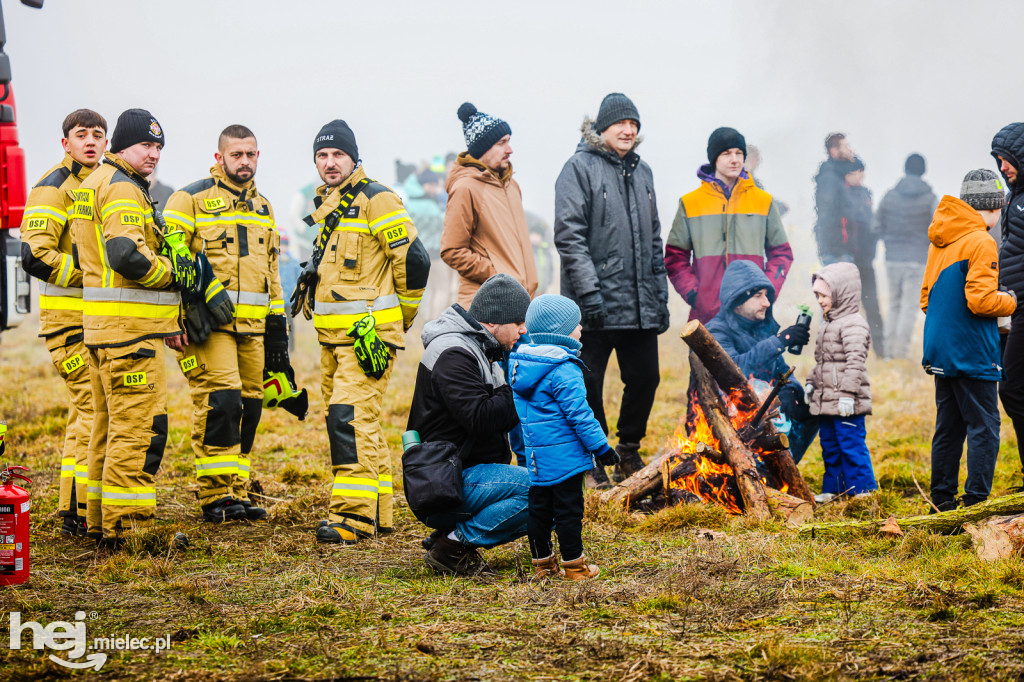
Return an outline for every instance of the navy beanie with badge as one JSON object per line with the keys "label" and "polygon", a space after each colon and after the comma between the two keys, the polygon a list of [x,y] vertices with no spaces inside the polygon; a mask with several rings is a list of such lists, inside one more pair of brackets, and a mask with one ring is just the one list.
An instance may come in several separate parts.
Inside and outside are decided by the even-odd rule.
{"label": "navy beanie with badge", "polygon": [[111,150],[116,153],[142,142],[165,143],[165,139],[161,126],[148,110],[142,109],[130,109],[120,113],[111,140]]}
{"label": "navy beanie with badge", "polygon": [[509,124],[503,120],[478,111],[473,104],[466,102],[459,107],[457,114],[463,125],[463,131],[468,153],[477,160],[506,135],[511,135],[511,130]]}
{"label": "navy beanie with badge", "polygon": [[355,162],[359,161],[358,149],[353,131],[344,120],[336,119],[322,126],[314,141],[313,148],[314,157],[319,149],[332,148],[339,149],[351,158]]}
{"label": "navy beanie with badge", "polygon": [[581,346],[578,341],[568,337],[581,323],[581,311],[577,304],[567,297],[551,294],[544,294],[534,299],[530,304],[526,314],[525,323],[532,343],[541,344],[555,344],[577,349]]}

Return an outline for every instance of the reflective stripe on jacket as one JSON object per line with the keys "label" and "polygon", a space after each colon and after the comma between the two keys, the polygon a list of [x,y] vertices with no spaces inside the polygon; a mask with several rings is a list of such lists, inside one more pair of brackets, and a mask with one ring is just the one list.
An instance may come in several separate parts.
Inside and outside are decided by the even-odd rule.
{"label": "reflective stripe on jacket", "polygon": [[21,229],[23,267],[30,274],[41,280],[39,304],[40,310],[40,336],[50,336],[82,327],[82,272],[74,261],[74,248],[69,226],[68,216],[74,201],[73,193],[93,170],[82,166],[66,153],[62,162],[48,170],[33,188],[28,196]]}
{"label": "reflective stripe on jacket", "polygon": [[235,320],[219,329],[242,334],[262,334],[265,330],[265,319],[268,314],[284,315],[284,302],[279,273],[280,238],[270,203],[257,191],[253,181],[239,187],[226,177],[219,165],[211,167],[211,176],[187,186],[171,195],[163,214],[169,230],[181,229],[191,236],[189,246],[192,253],[205,252],[215,274],[230,294],[235,305]]}
{"label": "reflective stripe on jacket", "polygon": [[106,153],[103,165],[91,174],[74,193],[75,201],[71,212],[71,231],[83,273],[83,317],[86,345],[95,348],[127,345],[142,339],[175,335],[181,332],[179,323],[180,297],[173,289],[172,267],[168,258],[158,255],[160,246],[150,196],[135,183],[148,183],[117,155]]}
{"label": "reflective stripe on jacket", "polygon": [[[371,311],[381,340],[395,348],[404,348],[404,332],[412,325],[423,295],[429,269],[429,258],[398,195],[380,183],[370,182],[345,211],[330,237],[318,270],[319,278],[315,294],[314,322],[321,344],[348,345],[355,341],[346,335],[348,328]],[[313,215],[319,223],[339,205],[340,200],[353,184],[367,176],[359,166],[340,188],[330,190],[325,184],[316,190],[322,202]]]}

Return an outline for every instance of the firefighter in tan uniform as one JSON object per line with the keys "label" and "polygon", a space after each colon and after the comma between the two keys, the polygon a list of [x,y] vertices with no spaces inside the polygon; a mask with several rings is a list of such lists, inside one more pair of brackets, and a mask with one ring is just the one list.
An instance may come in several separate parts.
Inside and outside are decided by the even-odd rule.
{"label": "firefighter in tan uniform", "polygon": [[326,184],[317,189],[316,209],[305,221],[320,228],[311,260],[305,265],[292,296],[292,313],[312,318],[321,344],[322,389],[334,479],[328,517],[315,533],[320,542],[349,543],[393,530],[391,460],[380,422],[382,401],[397,350],[404,349],[404,335],[414,321],[429,274],[429,258],[399,197],[382,184],[369,180],[360,165],[355,137],[345,121],[335,120],[322,127],[313,144],[314,159],[320,177]]}
{"label": "firefighter in tan uniform", "polygon": [[273,372],[289,372],[287,324],[278,268],[280,242],[271,205],[256,189],[254,182],[259,152],[254,134],[245,126],[233,125],[222,131],[210,176],[172,194],[163,215],[169,230],[185,231],[191,253],[205,252],[215,275],[234,304],[234,316],[225,324],[216,327],[205,341],[189,334],[188,343],[177,355],[178,363],[189,382],[194,408],[191,437],[199,488],[199,500],[206,521],[215,522],[246,518],[254,521],[268,516],[264,509],[251,505],[246,488],[251,472],[250,455],[263,404],[264,367]]}
{"label": "firefighter in tan uniform", "polygon": [[180,256],[163,257],[159,214],[154,212],[146,178],[155,168],[165,138],[158,122],[144,109],[125,110],[118,119],[104,163],[76,189],[71,230],[83,276],[83,322],[92,368],[92,390],[95,415],[89,450],[87,508],[88,535],[116,547],[122,532],[150,525],[156,508],[155,476],[162,459],[167,436],[166,385],[163,339],[180,335],[178,289],[192,293],[196,288],[196,265],[183,262]]}
{"label": "firefighter in tan uniform", "polygon": [[68,415],[60,472],[58,515],[63,518],[61,532],[66,535],[84,535],[86,518],[86,492],[88,448],[93,416],[90,372],[82,325],[82,272],[75,263],[68,218],[74,200],[73,193],[87,176],[99,165],[106,146],[107,124],[102,115],[87,109],[73,111],[64,119],[62,144],[65,152],[63,161],[46,172],[29,194],[21,227],[22,261],[25,270],[40,280],[40,336],[44,338],[55,368],[65,383],[69,400]]}

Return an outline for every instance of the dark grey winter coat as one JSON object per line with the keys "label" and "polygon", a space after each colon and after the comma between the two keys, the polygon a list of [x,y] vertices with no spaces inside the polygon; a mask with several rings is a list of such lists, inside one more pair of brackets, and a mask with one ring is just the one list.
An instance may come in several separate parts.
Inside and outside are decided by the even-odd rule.
{"label": "dark grey winter coat", "polygon": [[928,231],[938,200],[929,184],[919,176],[907,175],[885,194],[880,203],[875,218],[875,232],[885,243],[886,261],[926,264],[929,244]]}
{"label": "dark grey winter coat", "polygon": [[590,119],[586,119],[581,129],[583,136],[575,153],[564,166],[556,183],[554,240],[561,259],[561,293],[578,303],[588,293],[601,291],[607,314],[605,329],[655,329],[668,326],[668,288],[661,234],[651,169],[633,150],[621,159],[605,145]]}
{"label": "dark grey winter coat", "polygon": [[996,134],[992,142],[992,157],[1002,156],[1018,170],[1017,180],[1010,188],[1007,206],[1003,209],[1000,221],[1002,240],[999,253],[999,267],[1000,283],[1020,295],[1024,290],[1024,165],[1024,122],[1008,124]]}

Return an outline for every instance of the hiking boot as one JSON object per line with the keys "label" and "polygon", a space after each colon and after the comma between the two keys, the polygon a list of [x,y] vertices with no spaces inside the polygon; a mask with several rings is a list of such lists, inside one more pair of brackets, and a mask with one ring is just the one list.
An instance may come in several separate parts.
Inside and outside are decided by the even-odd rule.
{"label": "hiking boot", "polygon": [[175,532],[172,538],[170,545],[172,549],[181,550],[188,549],[191,545],[187,535],[181,532]]}
{"label": "hiking boot", "polygon": [[244,509],[247,520],[252,521],[265,520],[268,516],[268,512],[264,508],[253,506],[251,502],[247,499],[245,500],[235,500],[236,503],[241,505]]}
{"label": "hiking boot", "polygon": [[318,542],[329,544],[356,544],[360,539],[373,538],[372,534],[359,531],[343,523],[321,521],[316,530],[316,538]]}
{"label": "hiking boot", "polygon": [[565,576],[559,568],[559,563],[557,558],[553,553],[549,556],[542,559],[533,559],[532,562],[535,569],[534,579],[539,580],[550,577],[553,578],[562,578]]}
{"label": "hiking boot", "polygon": [[640,447],[640,443],[626,443],[620,442],[615,449],[621,461],[613,467],[612,479],[615,483],[619,483],[642,469],[645,465],[638,453]]}
{"label": "hiking boot", "polygon": [[213,523],[222,523],[226,521],[239,520],[247,517],[245,508],[241,503],[227,497],[216,502],[201,506],[203,514],[203,521]]}
{"label": "hiking boot", "polygon": [[599,568],[593,564],[587,564],[585,555],[575,560],[562,563],[566,580],[578,581],[595,578],[599,575]]}
{"label": "hiking boot", "polygon": [[934,508],[929,508],[928,514],[935,514],[937,508],[939,512],[943,512],[955,510],[958,506],[958,502],[955,500],[949,500],[938,502],[934,502]]}
{"label": "hiking boot", "polygon": [[439,538],[436,544],[424,557],[426,563],[438,573],[468,576],[486,574],[493,574],[492,569],[487,565],[474,547],[449,538],[445,535]]}
{"label": "hiking boot", "polygon": [[424,549],[429,551],[431,549],[435,546],[440,538],[448,534],[452,529],[435,529],[430,535],[422,540],[421,544]]}
{"label": "hiking boot", "polygon": [[585,475],[585,481],[586,489],[607,490],[612,487],[603,466],[597,465]]}

